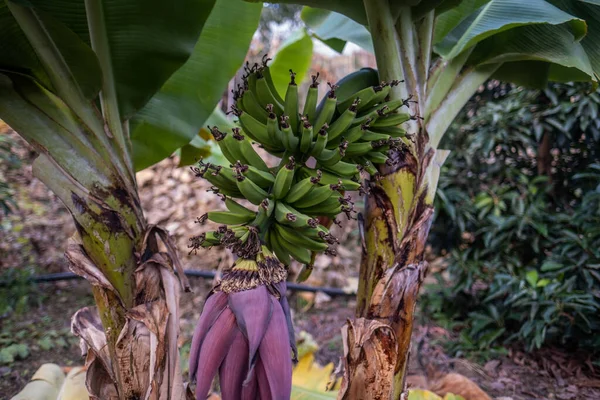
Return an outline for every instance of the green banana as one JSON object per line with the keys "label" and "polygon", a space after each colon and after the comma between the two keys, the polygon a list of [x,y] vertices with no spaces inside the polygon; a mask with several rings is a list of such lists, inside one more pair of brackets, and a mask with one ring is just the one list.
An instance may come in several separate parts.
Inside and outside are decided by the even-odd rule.
{"label": "green banana", "polygon": [[375,94],[370,101],[364,104],[362,108],[367,108],[371,107],[376,104],[384,102],[386,97],[388,96],[390,92],[391,86],[384,82],[381,83],[381,84],[374,87]]}
{"label": "green banana", "polygon": [[312,143],[313,135],[313,127],[309,122],[307,116],[304,116],[301,121],[302,129],[301,127],[302,132],[300,140],[300,152],[305,153],[309,150]]}
{"label": "green banana", "polygon": [[235,198],[241,199],[245,198],[243,194],[237,188],[235,189],[236,190],[219,187],[217,185],[213,184],[214,186],[208,189],[207,191],[212,191],[213,193],[228,196]]}
{"label": "green banana", "polygon": [[414,118],[410,114],[403,112],[404,113],[388,114],[384,117],[380,117],[375,121],[370,126],[377,127],[391,127],[396,126]]}
{"label": "green banana", "polygon": [[270,61],[271,60],[267,58],[266,60],[263,60],[263,67],[261,71],[263,76],[264,76],[271,92],[274,96],[276,100],[279,104],[284,104],[284,101],[279,94],[274,85],[272,77],[270,73],[270,69],[271,68],[266,65],[268,61]]}
{"label": "green banana", "polygon": [[233,200],[233,199],[227,197],[226,196],[224,200],[226,208],[230,211],[237,214],[244,214],[250,216],[254,216],[256,213]]}
{"label": "green banana", "polygon": [[357,190],[361,186],[360,183],[354,181],[349,179],[339,177],[338,175],[332,174],[322,170],[321,174],[322,178],[321,179],[322,184],[341,184],[344,190],[351,190],[349,191]]}
{"label": "green banana", "polygon": [[392,127],[369,127],[369,131],[375,133],[380,134],[384,134],[388,135],[393,138],[398,138],[405,137],[406,135],[406,130],[400,127],[396,126]]}
{"label": "green banana", "polygon": [[279,170],[275,178],[272,189],[272,193],[275,199],[280,199],[286,196],[290,189],[293,182],[294,174],[296,167],[294,157],[290,156],[287,163],[282,167]]}
{"label": "green banana", "polygon": [[232,164],[238,161],[246,162],[245,160],[239,152],[237,144],[233,138],[233,135],[228,133],[219,131],[218,127],[214,126],[215,127],[209,128],[215,140],[219,146],[223,154],[227,159]]}
{"label": "green banana", "polygon": [[382,118],[392,113],[406,103],[402,100],[390,100],[389,102],[381,103],[375,105],[366,109],[362,109],[361,111],[357,113],[357,117],[353,120],[353,125],[364,122],[368,119],[371,119],[371,123],[377,119]]}
{"label": "green banana", "polygon": [[276,178],[269,172],[265,172],[258,169],[251,165],[240,164],[239,162],[234,165],[234,168],[237,174],[241,174],[250,179],[254,182],[260,187],[266,190],[272,186]]}
{"label": "green banana", "polygon": [[313,206],[318,204],[324,201],[332,196],[336,192],[335,188],[332,188],[333,185],[326,185],[324,186],[316,187],[311,191],[310,196],[306,196],[292,203],[293,207],[298,208],[305,208]]}
{"label": "green banana", "polygon": [[352,126],[366,125],[370,125],[374,123],[378,119],[385,115],[385,111],[387,111],[387,106],[383,105],[378,108],[372,111],[361,116],[357,116],[353,121],[351,125]]}
{"label": "green banana", "polygon": [[249,141],[245,139],[245,137],[239,133],[241,129],[237,128],[232,128],[233,133],[232,137],[236,140],[238,144],[237,149],[240,156],[245,163],[266,172],[269,172],[269,168],[260,155],[258,155]]}
{"label": "green banana", "polygon": [[331,216],[335,216],[342,211],[342,205],[339,201],[339,197],[333,196],[320,203],[313,206],[299,209],[300,211],[308,215]]}
{"label": "green banana", "polygon": [[395,99],[386,102],[377,104],[373,106],[368,109],[362,111],[357,115],[360,117],[364,115],[380,109],[384,107],[383,115],[386,115],[395,111],[402,106],[407,104],[405,100],[399,99]]}
{"label": "green banana", "polygon": [[294,209],[290,206],[285,204],[282,202],[278,202],[275,207],[275,217],[278,223],[295,227],[315,227],[319,224],[317,220],[306,215]]}
{"label": "green banana", "polygon": [[329,247],[326,243],[312,239],[291,228],[281,224],[277,223],[275,226],[275,230],[283,240],[290,243],[295,246],[314,251],[321,251],[325,250]]}
{"label": "green banana", "polygon": [[267,198],[265,198],[258,207],[258,211],[255,215],[255,217],[250,225],[256,226],[260,230],[258,231],[263,231],[269,220],[274,210],[276,205],[275,201],[270,200]]}
{"label": "green banana", "polygon": [[290,82],[287,89],[285,98],[284,109],[284,115],[289,116],[289,123],[291,128],[293,132],[297,132],[298,128],[298,87],[295,81],[296,74],[290,69]]}
{"label": "green banana", "polygon": [[313,124],[316,129],[321,129],[326,123],[327,125],[331,122],[335,112],[337,103],[337,98],[335,93],[336,85],[328,84],[330,87],[330,91],[328,95],[325,99],[325,103],[318,113],[314,124]]}
{"label": "green banana", "polygon": [[315,227],[311,227],[303,229],[302,232],[304,235],[315,240],[322,239],[324,240],[330,236],[330,232],[327,228],[322,225],[318,225]]}
{"label": "green banana", "polygon": [[319,155],[315,157],[320,165],[327,166],[333,165],[339,162],[345,155],[345,148],[347,147],[348,143],[344,141],[339,145],[337,149],[333,150],[329,150],[325,149]]}
{"label": "green banana", "polygon": [[246,73],[244,82],[245,81],[246,85],[245,90],[250,90],[248,91],[256,92],[256,82],[257,76],[256,71],[257,73],[258,64],[256,64],[252,68],[247,61],[244,69]]}
{"label": "green banana", "polygon": [[338,99],[342,101],[351,98],[355,98],[356,93],[365,88],[378,85],[380,81],[377,70],[370,68],[362,68],[360,70],[350,73],[337,82],[338,87],[336,90]]}
{"label": "green banana", "polygon": [[360,172],[358,164],[353,164],[341,161],[331,166],[324,166],[324,169],[333,173],[340,175],[344,177],[352,177],[356,175]]}
{"label": "green banana", "polygon": [[349,144],[347,149],[346,150],[346,156],[351,157],[362,155],[366,154],[374,149],[374,142],[357,142],[359,143],[355,143]]}
{"label": "green banana", "polygon": [[272,144],[274,144],[281,149],[282,145],[282,136],[276,114],[273,111],[273,104],[268,104],[266,108],[268,115],[267,119],[266,124],[267,133],[270,139]]}
{"label": "green banana", "polygon": [[[233,193],[232,195],[235,197],[239,197],[240,192],[237,188],[237,185],[231,176],[227,176],[227,174],[222,172],[223,166],[214,166],[210,164],[204,164],[200,166],[203,168],[195,168],[194,170],[197,176],[199,176],[205,179],[218,188],[221,193],[226,194]],[[228,193],[224,193],[227,191]]]}
{"label": "green banana", "polygon": [[281,116],[281,128],[282,136],[281,140],[283,144],[287,151],[293,153],[297,151],[299,143],[299,139],[295,136],[290,126],[288,121],[289,117],[287,116]]}
{"label": "green banana", "polygon": [[340,116],[332,123],[328,131],[329,140],[332,140],[336,138],[346,131],[351,125],[356,115],[357,107],[358,103],[359,102],[355,101]]}
{"label": "green banana", "polygon": [[318,183],[320,180],[320,176],[313,177],[312,176],[303,179],[293,185],[284,200],[289,203],[293,203],[306,196],[307,196]]}
{"label": "green banana", "polygon": [[241,102],[242,110],[248,113],[254,118],[259,121],[264,123],[266,120],[268,115],[264,108],[260,104],[256,98],[253,92],[249,91],[245,91],[241,98]]}
{"label": "green banana", "polygon": [[[275,236],[278,243],[282,248],[285,252],[298,261],[302,263],[306,264],[310,263],[311,259],[311,252],[307,249],[296,245],[289,242],[279,235],[277,229],[274,236]],[[276,227],[278,224],[275,224]]]}
{"label": "green banana", "polygon": [[267,235],[267,243],[268,243],[280,262],[287,266],[289,266],[291,262],[290,256],[290,252],[282,246],[280,242],[277,234],[273,228],[270,228],[267,232],[266,237]]}
{"label": "green banana", "polygon": [[377,164],[383,164],[387,162],[388,162],[389,158],[388,156],[379,152],[370,152],[366,154],[366,156],[372,163]]}
{"label": "green banana", "polygon": [[327,148],[331,149],[337,147],[343,141],[350,143],[354,142],[358,140],[362,137],[364,133],[369,127],[366,123],[361,125],[355,126],[347,131],[341,136],[336,139],[330,140],[327,145]]}
{"label": "green banana", "polygon": [[324,124],[317,134],[317,138],[311,150],[310,151],[310,155],[314,156],[318,156],[322,153],[326,146],[328,138],[328,134],[327,130],[328,126],[327,124]]}
{"label": "green banana", "polygon": [[371,161],[367,159],[364,157],[358,157],[358,162],[363,166],[364,170],[372,176],[375,176],[379,174],[378,170],[376,168]]}
{"label": "green banana", "polygon": [[368,104],[377,93],[374,86],[370,86],[363,89],[357,92],[350,97],[337,103],[337,109],[340,113],[348,108],[358,99],[357,111],[359,111],[365,108],[365,104]]}
{"label": "green banana", "polygon": [[253,204],[258,205],[266,198],[268,197],[268,193],[260,187],[250,179],[242,175],[237,175],[237,184],[239,191],[243,194],[245,198]]}
{"label": "green banana", "polygon": [[220,243],[220,236],[221,235],[216,232],[212,231],[208,231],[207,233],[206,231],[204,238],[205,242],[208,242],[211,246],[214,245],[219,245]]}
{"label": "green banana", "polygon": [[367,129],[363,134],[361,139],[365,141],[389,140],[392,137],[388,134],[375,132],[369,129]]}
{"label": "green banana", "polygon": [[257,120],[248,113],[240,110],[237,116],[240,125],[246,134],[253,140],[264,145],[271,147],[276,147],[278,143],[273,143],[268,133],[267,128],[265,124]]}
{"label": "green banana", "polygon": [[212,211],[207,213],[207,218],[212,221],[217,223],[230,225],[234,225],[245,224],[251,222],[255,217],[254,213],[253,215],[245,214],[239,214],[228,211]]}
{"label": "green banana", "polygon": [[283,113],[283,108],[282,103],[278,101],[274,94],[271,90],[264,75],[262,77],[258,77],[256,81],[256,95],[260,104],[266,105],[272,103],[277,114]]}
{"label": "green banana", "polygon": [[309,87],[303,110],[302,115],[306,117],[308,121],[312,124],[314,124],[316,116],[316,108],[318,96],[318,87],[319,83],[318,81],[319,73],[316,75],[311,75],[312,83]]}

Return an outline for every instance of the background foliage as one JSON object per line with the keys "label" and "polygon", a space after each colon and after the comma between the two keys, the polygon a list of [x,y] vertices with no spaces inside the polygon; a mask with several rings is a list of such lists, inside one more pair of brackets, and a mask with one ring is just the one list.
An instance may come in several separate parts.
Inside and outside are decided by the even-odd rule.
{"label": "background foliage", "polygon": [[13,141],[8,136],[2,135],[0,138],[0,215],[7,215],[17,206],[14,201],[14,191],[4,177],[5,170],[20,168],[20,161],[12,151]]}
{"label": "background foliage", "polygon": [[586,84],[552,84],[544,91],[519,89],[491,82],[471,102],[453,125],[441,147],[454,149],[442,171],[436,203],[437,217],[432,229],[431,243],[439,251],[448,251],[445,274],[437,274],[438,283],[425,291],[424,307],[434,318],[462,332],[456,350],[483,351],[491,347],[516,342],[523,343],[529,350],[550,343],[571,347],[588,347],[600,350],[600,188],[600,122],[597,118],[600,96]]}

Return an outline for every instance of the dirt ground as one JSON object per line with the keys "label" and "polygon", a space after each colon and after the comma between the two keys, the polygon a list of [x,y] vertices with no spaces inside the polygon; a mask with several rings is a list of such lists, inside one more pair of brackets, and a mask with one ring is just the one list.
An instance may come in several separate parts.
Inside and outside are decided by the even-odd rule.
{"label": "dirt ground", "polygon": [[[585,355],[565,353],[559,349],[548,349],[532,355],[510,348],[507,356],[480,364],[461,358],[452,358],[444,352],[443,343],[457,333],[448,332],[427,321],[415,326],[409,374],[425,376],[425,382],[432,382],[449,372],[456,372],[470,378],[492,397],[517,400],[542,399],[600,399],[600,378],[590,372],[594,367],[585,364]],[[77,340],[70,335],[70,316],[79,308],[93,303],[88,283],[81,281],[66,281],[25,287],[29,305],[19,312],[0,315],[0,352],[11,346],[25,345],[26,351],[8,362],[0,360],[0,399],[8,399],[23,386],[42,363],[53,362],[66,366],[82,364]],[[0,176],[13,185],[20,208],[15,213],[0,220],[0,278],[10,269],[33,269],[38,274],[67,270],[61,252],[73,230],[69,215],[56,198],[41,183],[31,176],[31,162],[33,155],[25,144],[11,133],[16,143],[15,151],[23,160],[23,167],[16,170],[0,170]],[[172,158],[138,174],[141,198],[149,221],[166,227],[175,238],[186,269],[216,270],[232,262],[228,254],[217,249],[207,250],[195,256],[187,254],[188,237],[199,233],[200,227],[193,221],[208,209],[222,206],[217,198],[206,193],[206,184],[196,181],[186,168],[177,168],[177,161]],[[338,362],[342,350],[340,328],[352,316],[355,303],[352,298],[331,298],[323,293],[311,294],[297,292],[290,295],[296,330],[309,332],[320,346],[315,358],[321,363]],[[308,283],[315,286],[356,287],[357,254],[353,251],[358,242],[356,225],[349,221],[337,233],[343,241],[335,258],[323,256],[318,259],[315,272]],[[184,368],[192,331],[201,311],[204,298],[211,285],[210,281],[191,278],[194,292],[182,296],[181,345]]]}

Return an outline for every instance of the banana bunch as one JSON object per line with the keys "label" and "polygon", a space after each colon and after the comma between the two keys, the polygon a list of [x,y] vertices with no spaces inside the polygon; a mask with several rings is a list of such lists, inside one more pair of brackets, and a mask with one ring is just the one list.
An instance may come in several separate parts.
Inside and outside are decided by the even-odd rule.
{"label": "banana bunch", "polygon": [[[400,125],[414,117],[400,110],[410,99],[389,99],[391,87],[400,82],[379,82],[377,71],[369,68],[362,69],[347,76],[335,85],[329,83],[329,90],[322,100],[318,101],[318,75],[313,76],[304,105],[299,105],[298,88],[294,74],[290,69],[290,81],[284,99],[279,95],[273,84],[266,57],[261,65],[246,65],[246,75],[234,94],[235,103],[232,108],[241,128],[235,128],[230,132],[221,132],[217,127],[209,128],[230,165],[220,166],[200,162],[193,170],[197,176],[206,179],[213,185],[210,190],[220,195],[228,211],[211,211],[197,220],[202,223],[207,219],[222,225],[216,230],[191,238],[192,252],[201,247],[225,245],[241,257],[249,258],[255,255],[265,243],[286,266],[293,259],[310,266],[317,252],[335,253],[332,247],[337,241],[325,226],[319,224],[318,217],[334,218],[343,212],[350,219],[355,212],[351,197],[344,195],[345,191],[365,190],[360,181],[362,171],[372,175],[378,174],[375,164],[390,163],[389,152],[404,147],[405,131]],[[282,160],[278,167],[269,167],[252,146],[252,142]],[[244,199],[257,207],[249,208],[233,199]]]}

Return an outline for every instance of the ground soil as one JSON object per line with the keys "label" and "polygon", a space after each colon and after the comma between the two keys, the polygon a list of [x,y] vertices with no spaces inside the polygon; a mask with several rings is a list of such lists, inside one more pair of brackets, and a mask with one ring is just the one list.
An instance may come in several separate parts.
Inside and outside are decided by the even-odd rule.
{"label": "ground soil", "polygon": [[[443,343],[455,334],[424,320],[415,327],[409,374],[422,376],[422,383],[427,384],[450,372],[457,372],[470,378],[492,397],[518,400],[541,399],[600,399],[600,380],[593,374],[584,355],[567,353],[558,349],[545,350],[537,354],[527,354],[511,348],[508,356],[479,363],[460,358],[452,358],[444,352]],[[0,399],[8,399],[24,386],[38,367],[45,362],[54,362],[64,366],[83,364],[77,340],[70,335],[70,316],[81,307],[94,304],[88,284],[82,280],[24,286],[27,302],[19,311],[0,313],[0,350],[14,344],[27,344],[29,354],[25,358],[0,365]],[[30,165],[34,154],[18,137],[4,129],[16,142],[15,151],[23,160],[23,167],[15,170],[0,169],[0,174],[13,186],[19,209],[9,216],[0,216],[0,279],[10,271],[30,269],[39,274],[66,270],[66,264],[61,254],[73,229],[68,213],[47,189],[31,175]],[[216,248],[194,256],[187,253],[188,238],[209,227],[199,227],[193,220],[209,209],[222,206],[217,198],[206,193],[206,184],[194,179],[186,168],[177,168],[177,160],[172,158],[138,174],[141,199],[149,221],[165,226],[174,236],[186,269],[216,270],[231,263],[231,255]],[[296,330],[310,333],[319,345],[316,358],[319,363],[338,362],[342,351],[340,329],[348,318],[352,318],[355,301],[351,298],[332,298],[322,293],[295,292],[290,294]],[[315,286],[356,287],[356,267],[358,261],[355,249],[358,242],[356,225],[351,220],[335,231],[342,241],[337,257],[319,257],[315,272],[308,283]],[[211,281],[192,279],[194,293],[182,295],[181,348],[185,364],[192,331],[201,311],[204,299],[211,286]],[[15,296],[14,289],[0,288],[5,296]]]}

